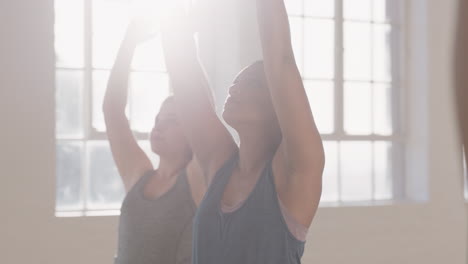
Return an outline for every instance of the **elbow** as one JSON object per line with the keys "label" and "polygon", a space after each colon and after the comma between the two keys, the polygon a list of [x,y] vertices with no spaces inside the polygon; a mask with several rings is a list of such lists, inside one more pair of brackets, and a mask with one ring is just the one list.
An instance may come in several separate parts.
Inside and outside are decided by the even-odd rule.
{"label": "elbow", "polygon": [[289,170],[291,173],[305,175],[317,175],[321,177],[323,173],[325,165],[326,160],[325,159],[325,155],[322,148],[321,152],[319,150],[311,152],[306,154],[301,158],[296,158],[294,162],[289,161]]}
{"label": "elbow", "polygon": [[111,112],[112,112],[113,105],[112,107],[112,105],[107,98],[104,98],[103,103],[101,109],[104,115],[106,115]]}
{"label": "elbow", "polygon": [[116,108],[112,105],[116,105],[112,103],[110,89],[109,84],[106,90],[106,91],[106,92],[103,99],[101,107],[101,111],[105,114],[111,112],[112,108]]}
{"label": "elbow", "polygon": [[316,157],[316,168],[323,172],[326,162],[326,158],[324,150],[322,143],[321,146],[317,152]]}
{"label": "elbow", "polygon": [[317,151],[317,153],[314,153],[314,154],[309,164],[310,164],[307,169],[310,171],[314,172],[315,175],[320,175],[320,178],[323,173],[326,162],[325,154],[324,153],[322,148],[322,151]]}
{"label": "elbow", "polygon": [[315,175],[320,175],[320,178],[323,173],[326,162],[326,159],[323,147],[321,147],[314,151],[307,156],[309,156],[305,170],[311,172]]}
{"label": "elbow", "polygon": [[320,159],[320,164],[317,166],[321,176],[323,174],[326,163],[326,158],[324,154],[321,156],[323,156],[321,160]]}

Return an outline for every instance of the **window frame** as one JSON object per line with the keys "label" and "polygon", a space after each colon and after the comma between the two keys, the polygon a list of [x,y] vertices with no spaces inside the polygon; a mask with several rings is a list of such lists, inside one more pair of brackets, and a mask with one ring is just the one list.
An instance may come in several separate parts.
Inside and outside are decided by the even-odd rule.
{"label": "window frame", "polygon": [[[79,201],[80,209],[65,209],[57,207],[57,197],[56,199],[55,212],[56,216],[65,217],[72,216],[85,216],[118,215],[120,212],[120,207],[109,206],[108,208],[96,209],[89,208],[89,169],[90,165],[88,161],[88,143],[104,142],[108,141],[107,135],[105,131],[99,131],[93,127],[93,91],[94,87],[93,80],[93,73],[97,71],[110,72],[112,68],[93,67],[93,2],[97,0],[82,0],[83,8],[83,46],[84,50],[83,55],[83,63],[82,67],[55,66],[55,71],[73,71],[81,73],[83,82],[82,89],[82,105],[81,109],[82,135],[77,137],[55,134],[56,147],[59,143],[80,142],[83,146],[80,153],[81,157],[81,167]],[[168,75],[167,71],[140,69],[131,68],[129,76],[134,73],[151,73]],[[132,130],[135,140],[139,143],[148,139],[149,131],[145,133]],[[129,113],[128,118],[130,126],[132,121],[131,116],[131,103],[127,103]],[[132,94],[131,87],[129,87],[128,98],[130,102]],[[152,159],[153,163],[157,162],[157,159]]]}
{"label": "window frame", "polygon": [[[337,142],[337,189],[338,197],[337,201],[322,201],[321,206],[342,206],[358,204],[376,204],[402,200],[406,199],[405,185],[406,181],[403,156],[405,151],[404,116],[404,101],[405,97],[403,91],[406,83],[405,68],[406,44],[405,40],[406,26],[406,7],[404,1],[397,0],[389,2],[395,5],[395,21],[378,22],[373,19],[367,20],[344,19],[344,0],[334,0],[334,17],[321,17],[309,16],[304,13],[306,0],[300,0],[302,4],[302,15],[288,14],[289,17],[302,19],[302,35],[305,36],[305,19],[325,19],[334,21],[334,41],[335,45],[334,52],[334,75],[332,79],[318,79],[303,77],[302,81],[333,81],[334,89],[334,132],[321,135],[323,141]],[[375,199],[375,174],[373,168],[374,155],[372,155],[372,170],[371,185],[372,199],[363,201],[350,201],[342,199],[342,179],[340,169],[340,149],[339,144],[344,141],[363,141],[372,143],[380,141],[391,142],[391,157],[392,198],[388,200]],[[373,25],[378,24],[390,25],[392,29],[390,57],[393,65],[391,75],[393,79],[389,82],[377,82],[373,80],[346,80],[344,74],[344,29],[345,21],[365,23],[371,25],[371,35],[374,35]],[[344,125],[344,85],[346,81],[367,83],[371,85],[371,91],[373,91],[373,85],[377,83],[389,84],[392,94],[391,102],[392,110],[392,134],[387,136],[372,133],[368,135],[350,135],[345,132]],[[301,52],[303,56],[300,60],[302,64],[300,68],[304,71],[305,57],[304,39],[302,39]],[[371,51],[371,72],[374,62]],[[373,14],[373,1],[371,0],[371,11]],[[372,93],[371,98],[375,98]]]}
{"label": "window frame", "polygon": [[[407,44],[405,36],[408,26],[406,21],[407,11],[407,5],[402,1],[398,0],[398,23],[389,23],[394,30],[397,25],[398,37],[395,41],[392,37],[391,59],[397,71],[392,73],[391,89],[392,93],[392,136],[368,135],[347,135],[344,131],[344,117],[343,113],[344,103],[344,58],[343,54],[344,40],[343,0],[335,0],[335,16],[326,19],[334,21],[335,44],[334,55],[335,61],[333,78],[325,81],[333,81],[334,91],[334,133],[321,135],[324,141],[334,141],[338,144],[342,141],[384,141],[392,143],[392,160],[391,164],[392,172],[392,198],[389,202],[402,200],[407,198],[406,183],[406,171],[403,157],[405,152],[404,115],[405,96],[403,90],[407,84],[405,72]],[[83,11],[84,21],[83,35],[84,39],[84,56],[83,67],[79,68],[67,67],[56,67],[56,71],[63,70],[78,71],[82,72],[84,80],[83,85],[83,138],[79,139],[56,136],[56,142],[78,141],[83,143],[84,147],[81,153],[83,170],[81,175],[80,198],[82,209],[78,210],[56,210],[56,215],[67,216],[76,216],[118,214],[120,208],[98,209],[100,210],[89,209],[86,197],[89,178],[87,171],[88,166],[86,156],[86,143],[92,141],[107,141],[106,133],[98,131],[92,127],[93,97],[93,72],[97,70],[109,71],[111,69],[99,68],[94,68],[92,64],[93,42],[92,35],[93,13],[92,6],[94,0],[83,0],[84,7]],[[387,202],[379,200],[369,200],[356,202],[350,201],[342,201],[341,196],[341,182],[339,160],[339,146],[338,149],[338,202],[322,202],[321,206],[344,206],[356,204],[377,204]],[[133,132],[137,141],[147,140],[148,133]],[[375,174],[372,172],[372,197],[375,197]],[[302,78],[306,81],[324,81],[319,79]],[[149,71],[132,69],[131,73]],[[307,16],[303,15],[289,17],[299,17],[304,20]],[[305,0],[301,0],[304,9]],[[364,22],[369,23],[373,24],[373,20]],[[159,71],[151,71],[149,72],[166,73]],[[302,29],[304,34],[305,29],[304,23]],[[304,55],[304,44],[302,47]],[[370,81],[371,86],[374,81]]]}

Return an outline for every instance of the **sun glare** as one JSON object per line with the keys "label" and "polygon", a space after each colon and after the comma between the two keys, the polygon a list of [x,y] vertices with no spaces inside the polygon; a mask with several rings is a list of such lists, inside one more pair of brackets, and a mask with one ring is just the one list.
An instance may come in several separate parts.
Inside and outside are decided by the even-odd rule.
{"label": "sun glare", "polygon": [[188,13],[192,4],[195,1],[185,0],[135,0],[132,4],[132,16],[152,23],[152,24],[159,25],[163,19],[167,19],[169,15],[170,16],[175,12],[181,12]]}

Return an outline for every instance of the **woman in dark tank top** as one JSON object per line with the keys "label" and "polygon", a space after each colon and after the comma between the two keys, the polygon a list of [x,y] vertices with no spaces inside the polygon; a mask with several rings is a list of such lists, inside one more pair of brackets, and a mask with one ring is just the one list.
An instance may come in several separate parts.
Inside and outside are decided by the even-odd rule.
{"label": "woman in dark tank top", "polygon": [[293,56],[288,18],[283,0],[256,0],[258,23],[264,59],[247,67],[240,72],[229,89],[229,95],[225,103],[222,118],[239,134],[240,142],[238,146],[209,103],[209,98],[206,94],[208,84],[201,68],[188,22],[178,21],[179,29],[169,28],[162,35],[168,69],[173,86],[178,114],[195,155],[209,182],[209,188],[196,214],[193,237],[193,264],[261,264],[279,264],[300,263],[304,248],[305,237],[301,237],[301,232],[295,232],[294,226],[307,230],[315,215],[320,200],[322,177],[325,159],[321,138],[316,126],[301,78]]}
{"label": "woman in dark tank top", "polygon": [[127,194],[122,205],[119,226],[118,244],[117,255],[115,259],[115,264],[146,264],[161,263],[168,264],[191,263],[192,223],[196,208],[205,192],[206,184],[202,173],[192,156],[192,152],[176,116],[173,96],[164,101],[158,114],[149,138],[152,151],[160,157],[159,167],[155,169],[147,156],[139,146],[133,135],[125,115],[130,67],[134,52],[138,44],[151,37],[139,21],[134,20],[128,27],[125,38],[122,43],[110,76],[103,105],[103,109],[107,131],[113,157],[125,187]]}

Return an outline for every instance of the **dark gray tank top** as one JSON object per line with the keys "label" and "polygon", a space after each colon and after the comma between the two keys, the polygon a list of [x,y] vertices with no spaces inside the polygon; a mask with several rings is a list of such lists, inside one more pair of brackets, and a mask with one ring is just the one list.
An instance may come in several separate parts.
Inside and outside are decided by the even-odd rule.
{"label": "dark gray tank top", "polygon": [[115,264],[152,264],[156,263],[160,264],[191,263],[191,247],[193,218],[195,213],[196,207],[192,198],[191,191],[185,169],[178,177],[173,187],[157,199],[153,200],[145,198],[144,193],[144,187],[149,178],[154,174],[154,171],[149,171],[143,175],[127,194],[122,205],[119,227],[117,255],[115,259]]}
{"label": "dark gray tank top", "polygon": [[194,222],[193,245],[193,264],[297,264],[301,263],[305,243],[296,239],[290,232],[280,210],[272,172],[271,161],[268,163],[250,195],[241,207],[232,213],[222,213],[221,208],[221,203],[225,187],[238,160],[238,154],[236,154],[217,172],[196,214]]}

